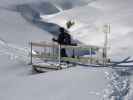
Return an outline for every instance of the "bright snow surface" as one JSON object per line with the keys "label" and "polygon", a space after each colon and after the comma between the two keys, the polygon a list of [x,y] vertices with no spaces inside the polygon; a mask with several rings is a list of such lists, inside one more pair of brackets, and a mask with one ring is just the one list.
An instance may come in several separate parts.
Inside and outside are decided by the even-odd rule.
{"label": "bright snow surface", "polygon": [[[31,71],[31,66],[27,65],[29,61],[28,55],[29,51],[28,43],[33,40],[36,41],[44,40],[49,42],[53,36],[53,32],[58,28],[58,25],[65,26],[64,22],[72,19],[76,23],[70,30],[71,35],[76,39],[85,44],[91,44],[103,46],[104,38],[104,34],[102,31],[103,25],[107,24],[111,24],[111,32],[109,35],[109,45],[110,49],[109,54],[115,59],[116,57],[120,58],[123,57],[132,56],[132,24],[133,26],[132,17],[132,0],[73,0],[27,0],[0,0],[0,64],[0,100],[60,100],[89,100],[87,99],[96,100],[132,100],[132,89],[133,85],[131,84],[133,79],[132,77],[132,68],[127,68],[126,70],[106,68],[85,68],[81,66],[64,70],[35,75]],[[48,9],[42,6],[47,5]],[[38,13],[41,17],[39,19]],[[50,21],[52,23],[45,23]]]}
{"label": "bright snow surface", "polygon": [[91,99],[96,100],[102,99],[105,91],[103,90],[106,88],[107,82],[105,72],[107,70],[101,70],[103,69],[98,70],[94,68],[90,69],[86,68],[83,69],[82,67],[80,68],[75,68],[63,70],[62,71],[52,72],[36,75],[29,76],[23,77],[20,78],[20,77],[8,79],[0,80],[0,84],[1,92],[0,96],[2,100],[44,100],[42,99],[51,100],[74,100],[72,99],[80,100],[82,99],[87,100],[91,98]]}

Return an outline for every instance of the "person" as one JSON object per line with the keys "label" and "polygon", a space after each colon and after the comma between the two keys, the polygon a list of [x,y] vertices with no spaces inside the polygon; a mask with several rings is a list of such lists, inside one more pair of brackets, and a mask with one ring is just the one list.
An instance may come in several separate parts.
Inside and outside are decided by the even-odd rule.
{"label": "person", "polygon": [[[59,27],[60,34],[59,34],[57,39],[53,38],[52,40],[55,42],[56,42],[60,45],[72,45],[71,40],[71,36],[62,26],[60,29]],[[66,51],[65,48],[61,48],[61,57],[67,57]]]}

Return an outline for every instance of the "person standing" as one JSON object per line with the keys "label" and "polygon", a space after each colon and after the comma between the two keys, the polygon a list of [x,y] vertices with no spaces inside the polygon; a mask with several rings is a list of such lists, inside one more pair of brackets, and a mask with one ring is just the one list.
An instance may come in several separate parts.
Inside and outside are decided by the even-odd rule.
{"label": "person standing", "polygon": [[[60,45],[72,45],[71,40],[71,36],[62,26],[60,29],[59,27],[60,34],[59,34],[57,39],[53,38],[52,40],[55,42],[56,42]],[[67,56],[65,48],[61,48],[60,52],[61,50],[61,57],[67,57]]]}

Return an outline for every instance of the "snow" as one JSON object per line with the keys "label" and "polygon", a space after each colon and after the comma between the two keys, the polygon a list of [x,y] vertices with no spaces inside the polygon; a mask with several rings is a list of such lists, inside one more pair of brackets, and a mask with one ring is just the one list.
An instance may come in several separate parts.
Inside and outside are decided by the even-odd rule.
{"label": "snow", "polygon": [[[6,79],[1,81],[0,84],[0,88],[3,90],[1,95],[0,96],[2,100],[24,100],[22,99],[29,100],[37,100],[35,99],[42,100],[44,99],[49,100],[74,100],[72,99],[81,100],[81,99],[88,100],[88,98],[90,98],[94,100],[98,100],[103,98],[104,90],[105,87],[107,83],[107,81],[98,81],[101,80],[106,80],[105,73],[103,73],[107,70],[100,69],[102,70],[92,69],[85,69],[78,67],[80,68],[75,69],[75,68],[52,72],[36,75],[21,78],[9,79],[8,80]],[[7,83],[10,82],[10,84],[4,84]]]}
{"label": "snow", "polygon": [[[100,1],[93,2],[85,6],[79,8],[75,8],[65,11],[62,13],[58,14],[51,18],[50,16],[49,20],[48,18],[45,19],[45,15],[41,17],[44,19],[42,20],[47,20],[47,21],[57,23],[60,25],[65,27],[65,23],[63,22],[67,22],[69,20],[75,21],[76,24],[70,30],[70,31],[74,38],[79,40],[80,41],[85,44],[89,44],[93,45],[95,44],[101,46],[103,46],[104,41],[104,37],[103,26],[106,24],[110,24],[111,28],[111,32],[109,35],[109,55],[113,57],[114,58],[120,55],[121,56],[127,56],[132,55],[132,46],[130,46],[131,42],[130,38],[133,38],[131,37],[132,33],[132,12],[132,6],[129,4],[132,4],[132,0],[125,1],[125,0],[119,1],[121,0],[98,0]],[[120,2],[120,4],[118,7],[117,2]],[[124,50],[128,48],[129,49],[128,51]],[[124,45],[119,45],[122,44]],[[119,36],[119,40],[118,38]]]}
{"label": "snow", "polygon": [[[111,59],[118,60],[122,59],[128,56],[133,56],[132,37],[132,24],[133,26],[132,17],[132,6],[133,0],[73,0],[12,0],[0,0],[0,14],[1,12],[0,19],[0,100],[45,100],[87,100],[132,100],[133,86],[132,68],[114,68],[116,69],[108,68],[84,68],[83,66],[79,66],[72,68],[40,74],[32,73],[32,67],[28,65],[29,61],[29,55],[30,49],[28,43],[32,41],[51,41],[52,38],[58,34],[58,30],[59,26],[65,27],[65,22],[69,20],[75,21],[75,25],[69,30],[73,38],[83,43],[83,44],[87,44],[103,46],[104,40],[103,26],[106,24],[110,24],[111,28],[111,32],[109,35],[109,55]],[[47,5],[44,8],[43,5]]]}

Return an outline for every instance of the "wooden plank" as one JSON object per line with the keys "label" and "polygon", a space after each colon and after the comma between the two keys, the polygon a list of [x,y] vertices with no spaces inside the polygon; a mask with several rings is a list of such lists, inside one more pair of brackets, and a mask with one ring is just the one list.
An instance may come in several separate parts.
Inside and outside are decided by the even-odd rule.
{"label": "wooden plank", "polygon": [[41,67],[37,65],[38,66],[34,65],[32,66],[35,72],[36,71],[38,73],[44,73],[45,72],[59,70],[57,69],[53,69]]}
{"label": "wooden plank", "polygon": [[[73,57],[75,58],[71,57],[61,57],[61,61],[69,61],[77,62],[86,63],[91,62],[92,63],[96,62],[97,59],[92,57],[92,55],[89,57],[80,57],[82,56],[78,57]],[[61,45],[61,48],[72,49],[72,50],[75,49],[82,50],[86,50],[90,51],[99,52],[97,50],[99,49],[98,46],[91,46],[81,45],[75,46],[65,45]],[[59,60],[60,63],[60,60],[57,58],[59,58],[59,54],[61,53],[57,54],[59,53],[52,55],[45,53],[37,53],[39,54],[34,54],[33,56],[33,54],[30,56],[34,58],[40,58],[41,60]],[[34,45],[36,47],[41,47],[46,48],[44,47],[48,48],[47,47],[51,49],[54,48],[60,49],[59,48],[59,44],[48,43],[44,42],[39,43],[35,42],[31,42],[31,51]],[[32,58],[31,58],[31,62],[32,62]]]}
{"label": "wooden plank", "polygon": [[42,43],[38,43],[32,42],[33,47],[34,46],[41,47],[51,47],[58,48],[58,45],[56,44],[50,44]]}
{"label": "wooden plank", "polygon": [[[90,58],[92,57],[73,57],[75,58],[71,57],[61,57],[62,60],[66,60],[67,62],[67,60],[72,61],[70,60],[75,61],[88,60],[92,59]],[[36,54],[38,55],[33,55],[34,58],[47,58],[45,59],[49,58],[54,59],[58,59],[58,55],[54,55],[53,57],[53,55],[43,54]],[[92,61],[94,59],[93,57]]]}
{"label": "wooden plank", "polygon": [[[76,46],[66,45],[61,45],[61,48],[72,49],[84,49],[89,50],[89,48],[97,49],[102,48],[102,47],[90,45],[80,45]],[[60,46],[58,44],[54,44],[50,43],[52,44],[48,43],[40,43],[32,42],[33,47],[34,46],[41,47],[52,47],[50,48],[54,47],[52,48],[58,48]]]}
{"label": "wooden plank", "polygon": [[64,61],[68,61],[72,62],[70,61],[75,62],[88,63],[89,63],[91,59],[92,62],[96,62],[96,58],[84,57],[76,58],[66,57],[62,57],[62,60]]}
{"label": "wooden plank", "polygon": [[43,54],[36,54],[38,55],[33,55],[34,58],[50,58],[57,59],[58,57],[58,55],[54,55],[53,57],[53,55]]}
{"label": "wooden plank", "polygon": [[32,66],[37,68],[41,68],[54,70],[58,70],[58,66],[53,65],[49,66],[51,65],[43,65],[37,64],[33,64]]}

